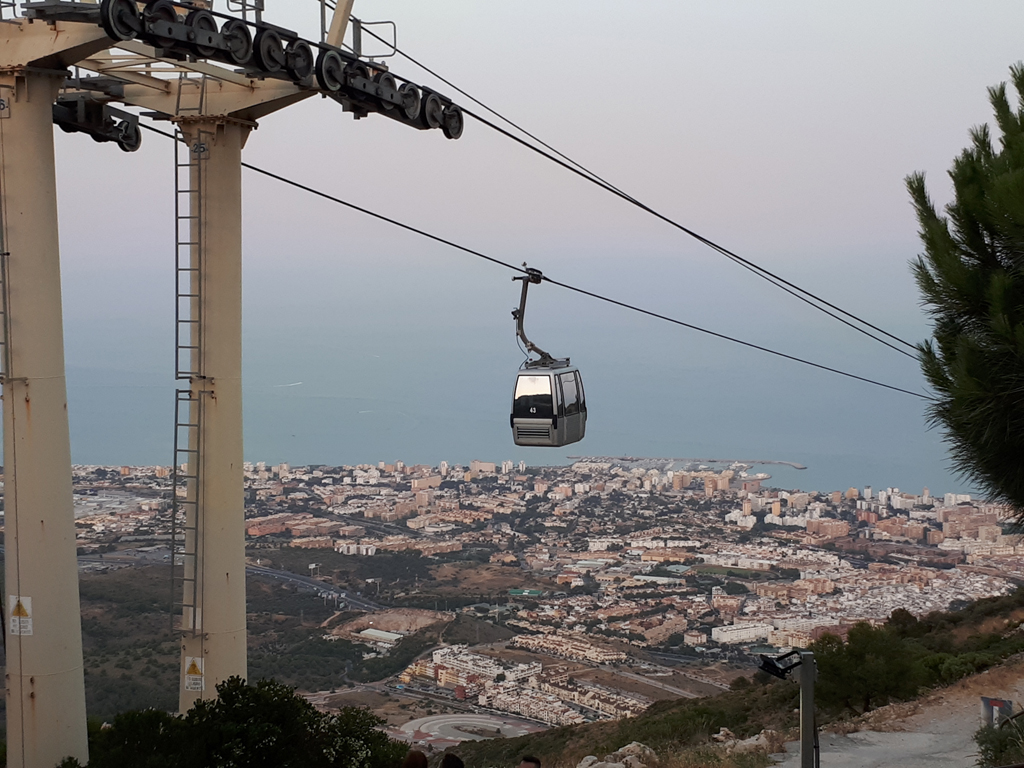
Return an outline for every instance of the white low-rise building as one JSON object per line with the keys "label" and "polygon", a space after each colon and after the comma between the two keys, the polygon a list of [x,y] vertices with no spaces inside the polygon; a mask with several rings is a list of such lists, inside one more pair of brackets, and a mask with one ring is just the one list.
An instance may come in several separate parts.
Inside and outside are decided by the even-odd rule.
{"label": "white low-rise building", "polygon": [[752,623],[745,623],[712,628],[711,639],[721,644],[736,644],[766,640],[773,628],[770,624]]}

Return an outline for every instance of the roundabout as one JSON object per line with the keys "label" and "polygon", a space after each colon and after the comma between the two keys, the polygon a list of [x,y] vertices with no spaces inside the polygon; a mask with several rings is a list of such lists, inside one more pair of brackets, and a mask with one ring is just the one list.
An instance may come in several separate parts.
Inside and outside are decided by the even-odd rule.
{"label": "roundabout", "polygon": [[490,714],[456,713],[430,716],[413,720],[395,729],[398,737],[413,744],[430,745],[438,750],[465,741],[474,741],[492,738],[506,737],[510,738],[544,730],[543,726],[512,718],[505,718]]}

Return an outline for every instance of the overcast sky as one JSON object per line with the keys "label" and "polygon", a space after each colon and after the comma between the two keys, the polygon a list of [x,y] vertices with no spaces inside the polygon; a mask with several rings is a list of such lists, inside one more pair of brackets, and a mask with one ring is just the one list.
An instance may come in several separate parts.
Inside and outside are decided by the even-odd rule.
{"label": "overcast sky", "polygon": [[[356,16],[398,23],[398,46],[644,202],[788,278],[912,341],[928,334],[906,263],[920,250],[903,178],[922,169],[937,200],[948,200],[947,169],[974,125],[990,120],[986,88],[1007,79],[1009,66],[1022,58],[1021,5],[1010,2],[557,2],[356,0]],[[539,464],[547,453],[512,451],[506,423],[511,376],[520,361],[508,312],[518,296],[507,272],[247,172],[244,177],[246,333],[246,458],[296,461],[417,460],[524,457]],[[316,98],[264,119],[245,147],[246,160],[512,262],[526,261],[556,277],[705,327],[923,392],[917,364],[857,335],[657,221],[470,120],[459,142],[374,116],[355,122],[333,102]],[[583,365],[594,414],[582,453],[691,456],[721,451],[831,466],[820,482],[950,485],[938,433],[927,432],[919,401],[745,351],[544,286],[536,291],[529,332],[540,345]],[[170,142],[151,135],[134,155],[57,131],[66,331],[75,460],[160,462],[171,434],[172,156]],[[386,399],[394,423],[330,427],[320,416],[324,399]],[[267,0],[266,20],[316,36],[317,2]],[[392,71],[430,85],[431,77],[398,57]],[[843,477],[871,461],[878,477]]]}

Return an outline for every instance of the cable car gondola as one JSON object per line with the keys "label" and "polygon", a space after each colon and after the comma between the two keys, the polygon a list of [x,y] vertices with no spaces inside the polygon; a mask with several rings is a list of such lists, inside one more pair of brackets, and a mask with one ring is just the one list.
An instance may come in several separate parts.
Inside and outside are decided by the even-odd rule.
{"label": "cable car gondola", "polygon": [[541,446],[558,447],[577,442],[585,437],[587,410],[582,380],[579,370],[570,364],[570,358],[555,358],[539,348],[526,337],[523,326],[529,283],[539,284],[544,277],[539,270],[528,268],[524,276],[512,278],[523,282],[520,306],[512,312],[517,324],[517,334],[529,353],[538,354],[538,359],[527,359],[521,366],[515,382],[510,420],[514,443],[521,446]]}

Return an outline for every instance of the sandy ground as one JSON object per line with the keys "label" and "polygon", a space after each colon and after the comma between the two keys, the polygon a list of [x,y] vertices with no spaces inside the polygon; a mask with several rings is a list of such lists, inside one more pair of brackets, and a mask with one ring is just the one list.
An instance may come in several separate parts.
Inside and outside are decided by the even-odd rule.
{"label": "sandy ground", "polygon": [[487,564],[449,563],[432,568],[433,583],[424,584],[424,588],[436,590],[443,594],[449,592],[485,595],[505,595],[509,589],[518,588],[549,590],[556,589],[556,585],[549,579],[539,578],[534,574],[522,571],[519,567],[515,567]]}
{"label": "sandy ground", "polygon": [[472,652],[514,663],[530,663],[540,661],[544,667],[553,666],[565,667],[572,672],[588,669],[589,665],[544,654],[507,646],[505,642],[483,645],[476,645],[471,648]]}
{"label": "sandy ground", "polygon": [[452,621],[455,617],[455,613],[440,612],[422,609],[406,608],[399,608],[361,615],[331,630],[332,635],[345,636],[349,634],[355,634],[363,630],[370,628],[403,634],[413,633],[427,626],[443,621]]}
{"label": "sandy ground", "polygon": [[742,665],[731,662],[717,662],[708,666],[700,665],[695,666],[694,671],[699,674],[715,681],[727,687],[739,676],[751,676],[750,665]]}
{"label": "sandy ground", "polygon": [[[880,768],[892,766],[903,768],[967,768],[977,761],[977,748],[972,736],[982,724],[981,696],[1008,698],[1015,702],[1015,711],[1019,711],[1024,700],[1024,659],[1018,658],[1005,665],[972,677],[913,702],[881,708],[836,730],[860,729],[846,733],[825,731],[820,735],[821,765],[831,768]],[[782,768],[799,768],[799,743],[786,743],[787,754],[778,756]]]}
{"label": "sandy ground", "polygon": [[325,691],[306,695],[306,698],[319,708],[329,711],[348,706],[367,708],[385,719],[390,726],[399,727],[412,720],[428,716],[428,713],[441,714],[459,712],[441,702],[403,696],[396,692],[389,691],[385,692],[370,686],[358,686],[350,689],[342,689],[333,693]]}

